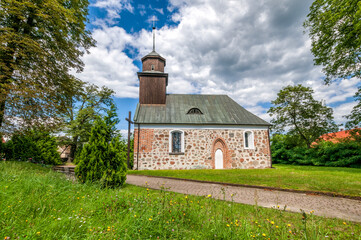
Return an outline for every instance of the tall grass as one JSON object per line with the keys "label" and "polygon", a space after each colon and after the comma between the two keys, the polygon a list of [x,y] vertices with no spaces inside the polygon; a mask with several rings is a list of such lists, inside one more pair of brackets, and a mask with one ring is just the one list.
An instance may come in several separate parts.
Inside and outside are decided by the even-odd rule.
{"label": "tall grass", "polygon": [[200,197],[190,196],[168,192],[164,189],[159,191],[127,185],[121,189],[105,189],[95,185],[78,184],[58,173],[54,173],[50,169],[28,163],[8,162],[0,162],[0,237],[5,238],[18,239],[323,239],[327,237],[331,239],[360,239],[361,228],[360,224],[334,219],[328,219],[315,216],[310,213],[300,214],[290,213],[280,209],[268,209],[212,199],[211,195]]}

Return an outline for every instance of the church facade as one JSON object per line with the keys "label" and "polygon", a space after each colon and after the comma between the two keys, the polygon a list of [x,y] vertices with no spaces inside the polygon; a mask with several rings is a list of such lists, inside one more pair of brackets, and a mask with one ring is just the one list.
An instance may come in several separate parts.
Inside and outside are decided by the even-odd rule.
{"label": "church facade", "polygon": [[168,74],[163,72],[167,61],[157,53],[153,46],[153,51],[142,58],[142,72],[138,72],[139,84],[139,102],[134,117],[134,169],[142,170],[175,169],[230,169],[271,168],[271,157],[269,137],[269,130],[270,124],[246,110],[226,95],[201,95],[179,94],[167,94],[166,89],[168,82]]}

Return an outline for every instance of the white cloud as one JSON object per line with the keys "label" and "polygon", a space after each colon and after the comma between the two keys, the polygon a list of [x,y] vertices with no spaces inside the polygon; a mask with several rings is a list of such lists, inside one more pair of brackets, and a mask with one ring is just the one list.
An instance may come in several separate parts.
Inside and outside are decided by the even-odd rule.
{"label": "white cloud", "polygon": [[82,80],[93,83],[99,86],[104,85],[116,91],[116,97],[127,97],[134,98],[138,97],[137,77],[136,73],[139,69],[133,64],[133,60],[128,57],[123,51],[126,46],[131,42],[132,42],[133,36],[126,33],[124,29],[117,27],[113,27],[109,28],[99,29],[93,32],[94,39],[98,42],[96,48],[90,48],[90,54],[83,57],[85,65],[84,71],[76,76]]}
{"label": "white cloud", "polygon": [[[120,13],[121,11],[126,10],[130,12],[134,12],[134,9],[130,2],[132,2],[129,0],[98,0],[90,6],[101,8],[103,8],[107,11],[107,15],[106,19],[99,19],[97,20],[98,22],[92,24],[95,25],[104,22],[111,25],[117,23],[113,20],[121,18]],[[104,24],[100,24],[101,27]]]}
{"label": "white cloud", "polygon": [[[169,73],[169,83],[167,92],[175,93],[227,94],[243,106],[269,121],[265,109],[259,106],[263,103],[267,103],[276,98],[277,92],[283,87],[290,84],[301,84],[312,87],[315,91],[315,97],[328,103],[336,104],[335,112],[338,121],[343,121],[340,112],[345,115],[353,103],[347,103],[347,99],[356,93],[357,80],[343,80],[327,86],[323,85],[321,68],[313,65],[313,57],[310,51],[311,44],[308,36],[304,34],[302,24],[306,17],[309,7],[314,0],[296,1],[292,0],[264,1],[241,0],[237,1],[202,0],[170,0],[167,10],[172,12],[171,19],[179,24],[175,26],[164,26],[156,32],[156,50],[168,61],[165,71]],[[128,34],[121,27],[106,27],[102,24],[103,28],[94,31],[94,37],[98,42],[98,47],[91,50],[92,54],[85,57],[85,72],[80,75],[82,79],[104,84],[108,84],[116,89],[118,97],[138,97],[136,72],[139,71],[132,61],[123,51],[130,46],[138,50],[137,61],[152,50],[152,38],[151,29],[141,31],[132,35]],[[127,0],[104,0],[97,1],[97,5],[109,9],[108,14],[113,17],[111,10],[115,10],[114,16],[122,9],[133,11]],[[138,5],[138,10],[145,10],[142,6]],[[173,12],[176,7],[178,11]]]}
{"label": "white cloud", "polygon": [[350,113],[352,109],[356,104],[356,102],[348,102],[350,103],[345,103],[338,106],[333,109],[334,110],[334,114],[335,122],[338,124],[343,124],[348,120],[343,116],[350,114]]}

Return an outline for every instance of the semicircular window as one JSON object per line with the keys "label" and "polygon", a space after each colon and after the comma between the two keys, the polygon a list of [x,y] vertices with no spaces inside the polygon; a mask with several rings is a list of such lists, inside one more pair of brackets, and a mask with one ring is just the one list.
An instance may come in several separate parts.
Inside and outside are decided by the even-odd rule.
{"label": "semicircular window", "polygon": [[186,113],[189,114],[195,114],[202,115],[203,114],[200,109],[196,108],[192,108]]}

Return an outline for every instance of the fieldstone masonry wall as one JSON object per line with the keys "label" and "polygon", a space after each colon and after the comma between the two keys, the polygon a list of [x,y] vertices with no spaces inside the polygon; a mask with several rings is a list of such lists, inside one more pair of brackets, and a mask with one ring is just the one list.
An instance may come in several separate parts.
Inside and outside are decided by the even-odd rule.
{"label": "fieldstone masonry wall", "polygon": [[268,130],[252,130],[254,137],[254,149],[244,149],[244,130],[222,129],[178,129],[184,131],[184,153],[178,154],[169,153],[169,137],[170,129],[140,129],[139,162],[137,166],[138,134],[138,129],[135,129],[134,134],[135,143],[134,146],[134,169],[144,170],[147,169],[155,170],[164,169],[211,169],[215,167],[215,151],[220,148],[223,153],[223,157],[224,161],[223,166],[227,169],[236,168],[240,169],[263,168],[267,168],[271,167],[271,161],[268,134]]}

